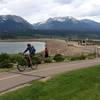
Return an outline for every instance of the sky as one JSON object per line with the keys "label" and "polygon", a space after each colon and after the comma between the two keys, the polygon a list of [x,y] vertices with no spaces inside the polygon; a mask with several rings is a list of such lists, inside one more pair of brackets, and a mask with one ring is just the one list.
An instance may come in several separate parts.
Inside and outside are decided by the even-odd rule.
{"label": "sky", "polygon": [[63,17],[70,16],[80,19],[90,19],[100,22],[100,0],[0,0],[0,15],[17,15],[22,17],[27,20],[27,21],[31,23],[35,23],[39,22],[44,21],[49,18],[52,17],[52,18],[55,17]]}

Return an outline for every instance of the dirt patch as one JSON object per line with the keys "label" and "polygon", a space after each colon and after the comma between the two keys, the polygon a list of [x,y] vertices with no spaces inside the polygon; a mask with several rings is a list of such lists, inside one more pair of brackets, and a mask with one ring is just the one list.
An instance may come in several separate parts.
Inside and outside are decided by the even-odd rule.
{"label": "dirt patch", "polygon": [[74,55],[79,55],[84,53],[85,54],[89,53],[91,51],[87,50],[84,50],[86,49],[76,47],[72,45],[70,45],[64,40],[52,39],[49,39],[45,40],[45,41],[49,50],[49,54],[52,55],[59,54],[60,52],[60,54],[69,56]]}
{"label": "dirt patch", "polygon": [[52,77],[48,77],[38,80],[41,82],[45,82],[51,78]]}

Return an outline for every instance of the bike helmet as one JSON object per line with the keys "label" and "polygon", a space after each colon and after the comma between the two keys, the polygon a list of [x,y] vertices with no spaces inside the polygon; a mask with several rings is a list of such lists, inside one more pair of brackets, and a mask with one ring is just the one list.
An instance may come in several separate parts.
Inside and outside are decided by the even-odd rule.
{"label": "bike helmet", "polygon": [[26,45],[29,47],[32,45],[29,43]]}

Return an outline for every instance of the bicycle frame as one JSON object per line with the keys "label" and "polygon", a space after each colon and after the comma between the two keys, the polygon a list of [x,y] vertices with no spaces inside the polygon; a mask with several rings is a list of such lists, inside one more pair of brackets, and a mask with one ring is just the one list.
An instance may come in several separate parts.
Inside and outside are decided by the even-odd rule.
{"label": "bicycle frame", "polygon": [[27,65],[29,66],[30,64],[30,60],[29,55],[24,55],[25,60]]}

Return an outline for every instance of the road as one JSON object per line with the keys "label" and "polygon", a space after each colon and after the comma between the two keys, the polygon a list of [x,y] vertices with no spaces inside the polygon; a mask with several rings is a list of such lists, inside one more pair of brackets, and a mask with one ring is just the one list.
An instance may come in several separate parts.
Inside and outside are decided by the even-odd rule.
{"label": "road", "polygon": [[100,58],[95,58],[97,59],[87,60],[77,61],[71,62],[55,63],[49,64],[45,64],[39,65],[38,69],[36,70],[28,70],[24,72],[19,72],[16,70],[15,70],[8,72],[4,72],[0,73],[0,92],[3,92],[18,86],[32,81],[33,80],[40,80],[40,79],[48,77],[54,75],[61,73],[63,73],[78,69],[90,67],[95,65],[99,65],[100,63]]}

